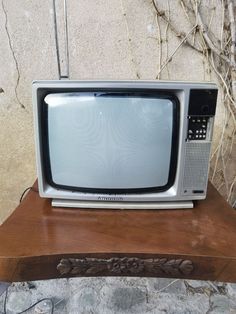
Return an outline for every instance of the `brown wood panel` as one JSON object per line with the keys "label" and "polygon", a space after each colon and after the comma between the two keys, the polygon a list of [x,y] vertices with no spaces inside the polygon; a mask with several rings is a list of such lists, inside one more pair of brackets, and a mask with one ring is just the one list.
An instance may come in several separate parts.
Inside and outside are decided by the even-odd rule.
{"label": "brown wood panel", "polygon": [[213,187],[209,184],[207,200],[196,202],[194,209],[164,210],[111,210],[52,208],[49,200],[40,198],[37,192],[30,191],[23,201],[8,219],[0,228],[0,280],[11,281],[18,281],[77,276],[143,276],[189,278],[236,282],[236,211],[232,209]]}

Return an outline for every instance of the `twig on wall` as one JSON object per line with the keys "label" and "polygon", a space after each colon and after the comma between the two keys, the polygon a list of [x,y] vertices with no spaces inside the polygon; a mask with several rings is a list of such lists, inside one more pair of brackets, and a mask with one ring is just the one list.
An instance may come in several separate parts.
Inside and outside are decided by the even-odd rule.
{"label": "twig on wall", "polygon": [[229,191],[229,192],[228,196],[227,201],[231,201],[230,200],[232,194],[233,188],[236,182],[236,176],[231,184]]}
{"label": "twig on wall", "polygon": [[[168,37],[169,24],[170,18],[170,2],[171,1],[167,0],[167,15],[168,23],[166,24],[165,33],[165,56],[167,60],[169,56],[169,52]],[[167,76],[169,80],[170,78],[170,74],[168,65],[168,63],[166,67],[167,72]]]}
{"label": "twig on wall", "polygon": [[138,70],[137,68],[137,64],[135,60],[133,48],[132,46],[130,33],[129,26],[127,19],[127,15],[124,7],[123,0],[120,0],[121,9],[123,17],[125,22],[127,38],[128,42],[129,49],[131,62],[133,65],[134,70],[135,72],[136,78],[140,79],[140,75]]}
{"label": "twig on wall", "polygon": [[223,48],[224,44],[223,40],[225,21],[225,9],[224,0],[221,0],[221,8],[222,14],[221,19],[222,23],[221,26],[220,41],[220,46],[221,50],[225,49]]}
{"label": "twig on wall", "polygon": [[156,20],[157,30],[158,36],[159,52],[159,57],[158,70],[159,68],[158,73],[160,74],[157,74],[156,79],[160,79],[161,70],[162,62],[162,42],[161,31],[159,23],[158,15],[156,15],[155,20]]}
{"label": "twig on wall", "polygon": [[182,40],[172,53],[162,66],[160,70],[157,75],[157,79],[158,78],[160,74],[163,70],[168,64],[168,63],[172,61],[173,56],[176,54],[179,49],[185,42],[192,33],[197,26],[196,24],[187,34]]}
{"label": "twig on wall", "polygon": [[[183,40],[185,38],[186,34],[182,32],[178,32],[173,24],[166,16],[165,12],[159,10],[157,4],[156,5],[156,0],[152,0],[153,5],[155,9],[157,15],[161,17],[165,22],[165,23],[169,23],[169,27],[171,31],[175,34],[175,36]],[[185,45],[189,46],[201,53],[203,52],[198,48],[192,45],[191,41],[187,39],[185,42]]]}
{"label": "twig on wall", "polygon": [[188,21],[191,23],[191,21],[188,13],[184,2],[181,0],[180,3],[182,7],[184,13]]}
{"label": "twig on wall", "polygon": [[216,47],[213,42],[210,38],[207,30],[208,28],[203,22],[201,15],[198,8],[197,12],[196,10],[196,15],[198,20],[198,24],[204,38],[207,44],[212,51],[219,57],[229,64],[232,68],[236,68],[236,64],[233,60],[233,63],[228,57],[223,54],[223,52]]}
{"label": "twig on wall", "polygon": [[212,155],[211,160],[211,166],[212,172],[211,179],[216,186],[226,197],[232,205],[236,204],[233,195],[235,195],[236,173],[229,170],[231,157],[233,150],[233,145],[235,137],[236,123],[236,105],[232,82],[236,80],[236,64],[235,60],[236,56],[236,25],[234,13],[234,0],[222,0],[221,4],[222,10],[221,15],[221,20],[216,22],[220,25],[220,29],[219,40],[211,29],[214,25],[214,19],[216,10],[216,6],[211,6],[211,14],[209,15],[208,23],[205,22],[201,13],[201,8],[200,1],[194,0],[187,1],[181,0],[180,3],[183,13],[188,22],[191,26],[191,30],[187,34],[183,31],[178,30],[168,14],[168,18],[165,12],[160,10],[157,1],[152,0],[153,7],[157,15],[160,16],[175,36],[181,40],[179,44],[172,53],[166,60],[158,73],[157,77],[159,77],[161,72],[169,63],[173,61],[173,57],[182,46],[187,46],[199,52],[203,57],[203,61],[206,66],[209,74],[213,71],[218,79],[218,84],[222,97],[221,102],[225,111],[222,123],[221,135],[217,142],[217,146]]}
{"label": "twig on wall", "polygon": [[236,46],[236,26],[234,10],[234,5],[232,0],[227,0],[229,16],[230,25],[231,39],[231,53],[230,55],[231,63],[235,64]]}
{"label": "twig on wall", "polygon": [[[227,84],[220,72],[218,71],[215,65],[214,56],[213,52],[212,54],[211,52],[211,63],[212,67],[217,75],[220,79],[226,92],[226,94],[232,105],[235,106],[235,101],[234,101],[230,92]],[[232,117],[234,121],[235,124],[236,122],[235,118],[235,114],[232,109],[230,105],[228,109],[230,110],[230,111],[232,115]]]}

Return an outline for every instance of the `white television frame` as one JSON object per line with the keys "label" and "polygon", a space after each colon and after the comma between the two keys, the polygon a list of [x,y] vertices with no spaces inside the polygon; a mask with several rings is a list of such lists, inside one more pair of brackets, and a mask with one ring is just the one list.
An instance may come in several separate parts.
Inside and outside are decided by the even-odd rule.
{"label": "white television frame", "polygon": [[[55,80],[50,81],[33,81],[33,101],[34,127],[36,151],[36,160],[38,179],[39,193],[41,197],[52,198],[52,206],[95,208],[148,208],[152,209],[159,208],[193,208],[192,200],[203,200],[206,196],[208,177],[210,150],[212,138],[214,115],[210,117],[207,127],[207,137],[203,140],[186,140],[188,129],[188,115],[190,94],[190,90],[217,90],[217,86],[213,83],[199,83],[160,81],[99,81],[89,81]],[[41,126],[41,106],[44,105],[43,98],[46,92],[59,92],[87,90],[95,89],[100,90],[105,88],[114,89],[129,89],[132,91],[136,89],[162,91],[171,91],[178,98],[180,106],[179,117],[179,131],[177,165],[174,183],[168,190],[161,192],[122,194],[88,193],[58,189],[50,185],[47,181],[43,165]],[[193,147],[192,153],[196,152],[195,146],[201,155],[206,170],[201,181],[201,194],[196,194],[192,192],[199,189],[199,182],[196,182],[196,187],[192,187],[189,191],[184,182],[192,179],[186,178],[186,169],[188,161],[189,151],[191,156],[191,147]],[[196,164],[193,164],[194,173],[199,171],[201,166],[201,160],[197,159]],[[189,145],[190,141],[192,146]]]}

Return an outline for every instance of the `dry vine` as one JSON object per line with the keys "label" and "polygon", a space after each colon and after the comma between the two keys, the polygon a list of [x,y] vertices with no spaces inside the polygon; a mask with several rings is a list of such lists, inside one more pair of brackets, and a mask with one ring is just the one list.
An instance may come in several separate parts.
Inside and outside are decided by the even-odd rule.
{"label": "dry vine", "polygon": [[[154,8],[157,20],[161,19],[166,25],[166,29],[171,31],[180,40],[179,44],[163,63],[159,64],[159,69],[156,78],[159,79],[163,70],[167,67],[181,47],[186,46],[196,51],[202,55],[204,62],[208,68],[208,72],[214,72],[218,80],[218,85],[224,110],[224,114],[221,135],[216,147],[211,156],[211,162],[210,179],[216,187],[227,199],[235,208],[236,202],[235,198],[236,190],[236,168],[233,164],[232,160],[235,141],[236,119],[236,95],[233,84],[236,80],[236,29],[235,12],[236,12],[234,0],[221,0],[222,7],[221,10],[221,24],[220,38],[216,37],[211,27],[216,8],[213,6],[208,15],[209,17],[207,22],[203,19],[202,8],[199,0],[180,0],[180,4],[183,12],[183,17],[186,18],[191,28],[186,32],[178,29],[170,18],[170,10],[167,12],[160,10],[157,0],[151,0]],[[160,38],[159,42],[162,42]]]}

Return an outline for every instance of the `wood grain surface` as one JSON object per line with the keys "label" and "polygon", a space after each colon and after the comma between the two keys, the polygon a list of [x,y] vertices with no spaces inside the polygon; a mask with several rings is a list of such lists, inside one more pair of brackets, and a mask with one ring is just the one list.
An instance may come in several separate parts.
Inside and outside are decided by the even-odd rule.
{"label": "wood grain surface", "polygon": [[37,192],[30,191],[22,202],[0,228],[0,281],[20,281],[79,276],[144,276],[185,278],[236,282],[236,211],[228,205],[211,184],[209,184],[207,200],[196,202],[194,209],[162,210],[111,210],[52,208],[49,199],[41,199]]}

